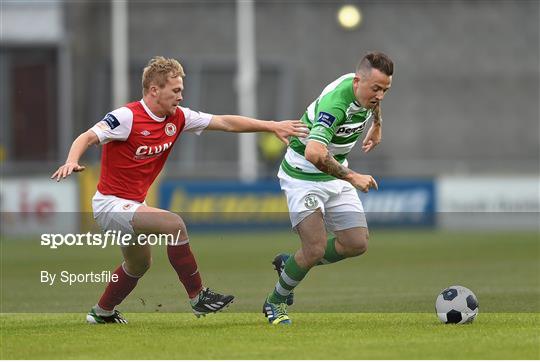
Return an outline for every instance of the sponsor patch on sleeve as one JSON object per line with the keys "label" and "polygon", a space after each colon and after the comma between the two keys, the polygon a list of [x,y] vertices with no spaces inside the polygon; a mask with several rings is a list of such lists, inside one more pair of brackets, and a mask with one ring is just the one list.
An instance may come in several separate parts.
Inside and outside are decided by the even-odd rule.
{"label": "sponsor patch on sleeve", "polygon": [[320,112],[318,116],[317,122],[322,124],[328,127],[331,127],[333,123],[334,123],[336,119],[333,115],[326,112]]}
{"label": "sponsor patch on sleeve", "polygon": [[105,117],[102,121],[103,122],[105,122],[109,127],[112,130],[119,126],[120,126],[120,122],[118,120],[114,115],[109,113]]}

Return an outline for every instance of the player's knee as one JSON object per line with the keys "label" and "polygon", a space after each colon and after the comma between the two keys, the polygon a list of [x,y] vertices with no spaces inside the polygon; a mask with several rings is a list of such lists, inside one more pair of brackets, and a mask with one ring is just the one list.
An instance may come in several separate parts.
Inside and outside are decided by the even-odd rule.
{"label": "player's knee", "polygon": [[304,249],[303,252],[307,263],[311,265],[315,265],[318,262],[324,257],[325,251],[325,246],[323,245],[314,245]]}
{"label": "player's knee", "polygon": [[351,256],[359,256],[363,254],[367,251],[368,247],[367,248],[367,243],[363,244],[358,244],[351,248]]}
{"label": "player's knee", "polygon": [[352,251],[354,256],[358,256],[364,254],[367,250],[368,248],[369,234],[366,232],[357,236],[354,240],[351,246],[352,246]]}
{"label": "player's knee", "polygon": [[352,257],[361,255],[365,253],[368,248],[369,234],[367,231],[362,231],[364,232],[357,233],[347,240],[341,243],[345,249],[344,251],[347,257]]}
{"label": "player's knee", "polygon": [[177,215],[173,213],[167,213],[167,215],[162,221],[162,228],[165,233],[167,233],[175,235],[177,234],[179,230],[183,230],[185,227],[184,228],[184,223],[180,216]]}

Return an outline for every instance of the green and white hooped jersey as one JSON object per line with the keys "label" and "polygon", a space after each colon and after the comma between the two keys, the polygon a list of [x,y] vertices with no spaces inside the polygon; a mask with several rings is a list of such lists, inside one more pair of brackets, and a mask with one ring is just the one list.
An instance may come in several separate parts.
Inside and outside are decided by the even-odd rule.
{"label": "green and white hooped jersey", "polygon": [[325,144],[336,160],[347,167],[347,156],[363,132],[373,112],[361,106],[354,96],[353,87],[354,72],[342,76],[325,87],[320,95],[307,109],[301,119],[310,131],[309,136],[305,138],[292,137],[285,156],[281,164],[282,170],[288,175],[297,179],[313,181],[329,181],[337,179],[332,176],[321,172],[311,163],[304,158],[305,147],[308,141],[315,141]]}

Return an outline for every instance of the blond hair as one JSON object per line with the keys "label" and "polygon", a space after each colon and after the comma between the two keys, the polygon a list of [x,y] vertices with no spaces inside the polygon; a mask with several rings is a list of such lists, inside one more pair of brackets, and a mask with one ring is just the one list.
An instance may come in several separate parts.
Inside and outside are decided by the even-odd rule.
{"label": "blond hair", "polygon": [[175,59],[171,58],[167,58],[160,56],[156,56],[149,61],[148,65],[144,68],[142,78],[143,95],[146,95],[151,85],[154,84],[162,88],[166,85],[168,78],[184,77],[185,75],[182,65]]}

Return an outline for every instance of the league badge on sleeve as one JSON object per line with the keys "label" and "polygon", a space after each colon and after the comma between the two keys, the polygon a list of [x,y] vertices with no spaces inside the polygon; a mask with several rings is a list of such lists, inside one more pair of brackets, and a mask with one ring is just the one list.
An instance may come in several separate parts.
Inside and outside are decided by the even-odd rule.
{"label": "league badge on sleeve", "polygon": [[333,123],[334,123],[336,119],[332,114],[325,112],[320,112],[318,116],[317,122],[320,123],[321,123],[327,127],[331,127]]}
{"label": "league badge on sleeve", "polygon": [[111,130],[115,129],[116,127],[120,126],[120,122],[118,120],[113,114],[110,113],[105,116],[105,118],[101,121],[107,124]]}

